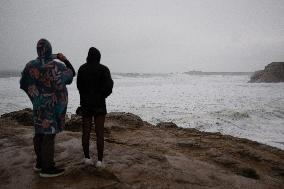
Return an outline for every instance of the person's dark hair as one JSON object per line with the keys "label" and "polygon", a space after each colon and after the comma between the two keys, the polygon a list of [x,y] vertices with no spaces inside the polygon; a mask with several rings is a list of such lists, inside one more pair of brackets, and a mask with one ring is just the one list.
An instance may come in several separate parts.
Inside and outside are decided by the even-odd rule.
{"label": "person's dark hair", "polygon": [[86,60],[88,62],[86,63],[91,62],[100,62],[101,56],[100,51],[94,47],[91,47],[89,50],[88,55]]}

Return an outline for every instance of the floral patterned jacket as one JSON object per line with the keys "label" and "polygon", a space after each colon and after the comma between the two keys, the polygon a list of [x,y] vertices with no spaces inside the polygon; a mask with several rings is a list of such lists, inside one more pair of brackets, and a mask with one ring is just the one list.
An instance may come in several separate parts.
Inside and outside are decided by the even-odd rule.
{"label": "floral patterned jacket", "polygon": [[20,88],[24,90],[30,99],[32,103],[33,107],[33,117],[35,129],[35,133],[48,134],[55,134],[62,131],[64,127],[65,123],[65,118],[67,107],[68,99],[68,95],[66,85],[72,83],[73,78],[73,74],[71,70],[67,68],[64,64],[57,62],[50,58],[52,53],[50,51],[49,56],[45,57],[38,58],[29,62],[24,68],[20,82]]}

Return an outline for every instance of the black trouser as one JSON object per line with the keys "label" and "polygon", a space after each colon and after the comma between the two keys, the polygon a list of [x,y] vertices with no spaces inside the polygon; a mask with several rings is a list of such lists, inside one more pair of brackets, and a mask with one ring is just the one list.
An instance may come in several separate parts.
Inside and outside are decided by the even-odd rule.
{"label": "black trouser", "polygon": [[89,145],[90,135],[92,123],[92,118],[94,117],[95,128],[96,136],[97,147],[98,161],[102,161],[103,157],[104,145],[104,130],[105,114],[101,114],[97,115],[83,115],[83,119],[82,136],[82,144],[85,158],[90,158],[89,151]]}
{"label": "black trouser", "polygon": [[55,134],[35,134],[34,138],[33,138],[35,154],[36,154],[36,159],[37,167],[41,167],[43,171],[53,169],[55,165],[54,160],[54,145]]}

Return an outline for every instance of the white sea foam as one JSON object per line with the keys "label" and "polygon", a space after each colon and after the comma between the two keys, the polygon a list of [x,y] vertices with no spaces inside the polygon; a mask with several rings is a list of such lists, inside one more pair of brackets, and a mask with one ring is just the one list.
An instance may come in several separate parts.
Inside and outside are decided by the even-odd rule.
{"label": "white sea foam", "polygon": [[[249,79],[249,75],[198,75],[176,74],[158,74],[154,75],[132,74],[113,75],[115,86],[112,95],[107,99],[108,111],[120,111],[131,112],[140,116],[145,120],[155,124],[161,121],[172,121],[183,127],[196,128],[203,131],[218,132],[235,136],[246,138],[268,144],[279,148],[284,149],[284,83],[246,83]],[[10,78],[0,78],[0,114],[7,112],[16,110],[31,106],[27,96],[19,88],[19,77],[12,77]],[[76,78],[72,85],[68,87],[69,93],[69,98],[68,113],[74,113],[79,103],[79,95],[76,88]]]}

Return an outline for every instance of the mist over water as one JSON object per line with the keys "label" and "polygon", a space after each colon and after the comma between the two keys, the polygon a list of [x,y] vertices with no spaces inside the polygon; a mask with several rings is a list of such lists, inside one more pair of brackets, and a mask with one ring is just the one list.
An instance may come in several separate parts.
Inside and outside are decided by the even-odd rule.
{"label": "mist over water", "polygon": [[114,1],[92,0],[79,1],[75,0],[48,0],[44,1],[32,0],[25,1],[17,0],[9,1],[0,1],[0,70],[15,69],[21,70],[29,60],[36,58],[36,44],[39,39],[46,38],[50,41],[53,47],[53,53],[63,52],[76,69],[85,61],[88,50],[91,46],[97,47],[102,52],[102,63],[106,65],[114,72],[147,72],[155,73],[184,72],[190,70],[215,71],[239,71],[250,72],[261,69],[270,62],[284,61],[284,37],[283,33],[284,25],[284,1],[278,0],[204,0],[200,1],[196,0],[118,0]]}
{"label": "mist over water", "polygon": [[[179,126],[183,127],[196,128],[203,131],[216,132],[246,138],[280,148],[284,150],[284,83],[246,83],[249,79],[250,75],[226,75],[222,74],[216,75],[162,74],[113,74],[113,78],[115,83],[113,93],[107,100],[107,104],[108,112],[119,111],[130,112],[139,115],[142,119],[154,124],[163,121],[173,121]],[[19,88],[19,77],[8,77],[4,78],[0,78],[0,114],[32,106],[28,98]],[[79,95],[76,86],[76,77],[71,85],[68,86],[69,98],[68,113],[74,113],[79,103]]]}

